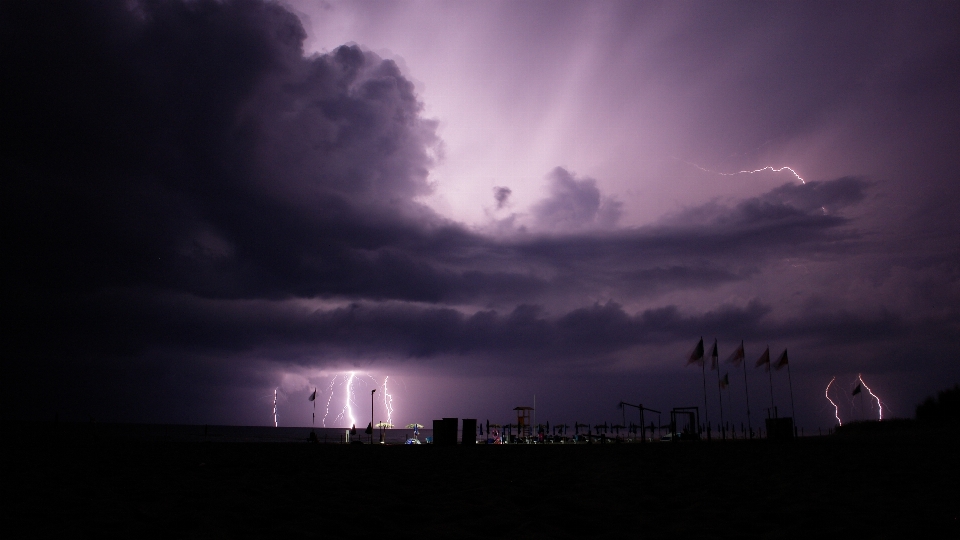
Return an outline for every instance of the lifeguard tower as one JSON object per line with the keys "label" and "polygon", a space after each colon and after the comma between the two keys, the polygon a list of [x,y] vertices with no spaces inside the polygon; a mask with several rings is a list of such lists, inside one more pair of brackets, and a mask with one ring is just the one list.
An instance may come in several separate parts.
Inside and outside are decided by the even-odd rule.
{"label": "lifeguard tower", "polygon": [[517,413],[517,418],[518,438],[523,439],[527,437],[532,437],[533,435],[531,419],[531,413],[534,409],[533,407],[523,406],[519,406],[514,409]]}

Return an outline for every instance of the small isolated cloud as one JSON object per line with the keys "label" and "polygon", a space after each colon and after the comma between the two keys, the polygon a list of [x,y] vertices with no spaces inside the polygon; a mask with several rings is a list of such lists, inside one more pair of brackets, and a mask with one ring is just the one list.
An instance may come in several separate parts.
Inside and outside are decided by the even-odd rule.
{"label": "small isolated cloud", "polygon": [[603,197],[593,178],[580,178],[559,166],[549,173],[550,195],[535,205],[532,210],[535,226],[539,229],[558,231],[572,231],[596,228],[612,228],[617,224],[622,212],[622,204],[609,197]]}
{"label": "small isolated cloud", "polygon": [[503,208],[508,204],[509,198],[512,193],[512,191],[509,187],[498,186],[493,189],[494,193],[494,197],[497,203],[497,209],[499,210]]}

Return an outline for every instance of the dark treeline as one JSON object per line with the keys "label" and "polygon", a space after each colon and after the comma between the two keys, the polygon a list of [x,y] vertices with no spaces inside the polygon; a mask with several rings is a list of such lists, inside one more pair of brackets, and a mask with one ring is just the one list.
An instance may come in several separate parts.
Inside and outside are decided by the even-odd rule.
{"label": "dark treeline", "polygon": [[916,420],[926,422],[944,424],[960,424],[960,385],[956,384],[953,387],[939,392],[936,397],[930,396],[916,407]]}

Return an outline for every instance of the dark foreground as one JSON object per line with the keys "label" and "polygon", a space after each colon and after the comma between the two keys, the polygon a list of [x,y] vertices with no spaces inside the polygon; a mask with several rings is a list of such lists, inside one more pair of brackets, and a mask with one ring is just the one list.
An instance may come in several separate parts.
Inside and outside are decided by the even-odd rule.
{"label": "dark foreground", "polygon": [[22,536],[215,538],[240,537],[414,536],[527,537],[624,534],[643,537],[670,536],[712,538],[796,538],[800,537],[897,538],[928,532],[940,537],[960,534],[960,439],[953,432],[821,437],[782,443],[755,441],[605,445],[437,447],[150,441],[80,435],[57,443],[31,435],[12,436],[5,444],[4,491],[15,500],[4,504],[4,529]]}

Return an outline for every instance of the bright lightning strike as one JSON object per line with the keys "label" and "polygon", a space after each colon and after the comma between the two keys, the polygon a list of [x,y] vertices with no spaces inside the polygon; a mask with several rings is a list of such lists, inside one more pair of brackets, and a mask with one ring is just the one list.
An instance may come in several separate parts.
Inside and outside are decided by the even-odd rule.
{"label": "bright lightning strike", "polygon": [[688,162],[684,162],[702,171],[723,176],[734,176],[742,174],[753,174],[765,171],[769,171],[777,173],[785,170],[789,172],[804,185],[806,182],[793,168],[785,166],[778,168],[767,166],[759,169],[751,170],[744,170],[732,173],[725,173],[704,168],[694,163]]}
{"label": "bright lightning strike", "polygon": [[858,377],[862,385],[868,392],[877,402],[879,410],[879,420],[882,420],[882,416],[883,412],[882,405],[880,398],[872,392],[872,391],[863,380],[861,374],[858,374]]}
{"label": "bright lightning strike", "polygon": [[829,396],[829,389],[837,377],[833,377],[826,387],[825,394],[826,399],[831,403],[835,410],[835,417],[838,422],[838,424],[842,426],[842,422],[839,417],[838,412],[838,408],[836,404]]}
{"label": "bright lightning strike", "polygon": [[349,377],[345,386],[346,393],[344,406],[340,416],[342,418],[345,412],[350,426],[355,426],[356,422],[351,405],[351,403],[355,403],[353,388],[353,383],[355,379],[355,372],[350,372]]}
{"label": "bright lightning strike", "polygon": [[[350,427],[356,424],[355,409],[357,402],[356,397],[357,385],[365,387],[369,384],[373,387],[382,387],[383,404],[386,416],[385,423],[392,424],[395,410],[394,396],[389,390],[389,376],[385,377],[382,383],[372,375],[352,371],[333,375],[328,384],[326,407],[320,424],[325,428],[327,418],[332,418],[331,422],[333,426],[342,427],[346,422],[346,427]],[[343,404],[334,404],[335,395],[342,395]],[[338,406],[340,409],[335,416],[331,417],[331,407],[335,412]]]}
{"label": "bright lightning strike", "polygon": [[273,410],[275,425],[275,427],[278,427],[277,416],[277,389],[275,388],[274,402],[273,406]]}
{"label": "bright lightning strike", "polygon": [[326,405],[324,416],[322,420],[322,426],[325,427],[325,421],[329,413],[330,406],[333,396],[333,391],[336,380],[338,376],[334,376],[331,381],[328,391],[328,399]]}
{"label": "bright lightning strike", "polygon": [[382,385],[383,389],[383,394],[385,407],[387,415],[387,423],[392,425],[393,401],[393,397],[389,393],[387,387],[389,376],[386,376]]}

